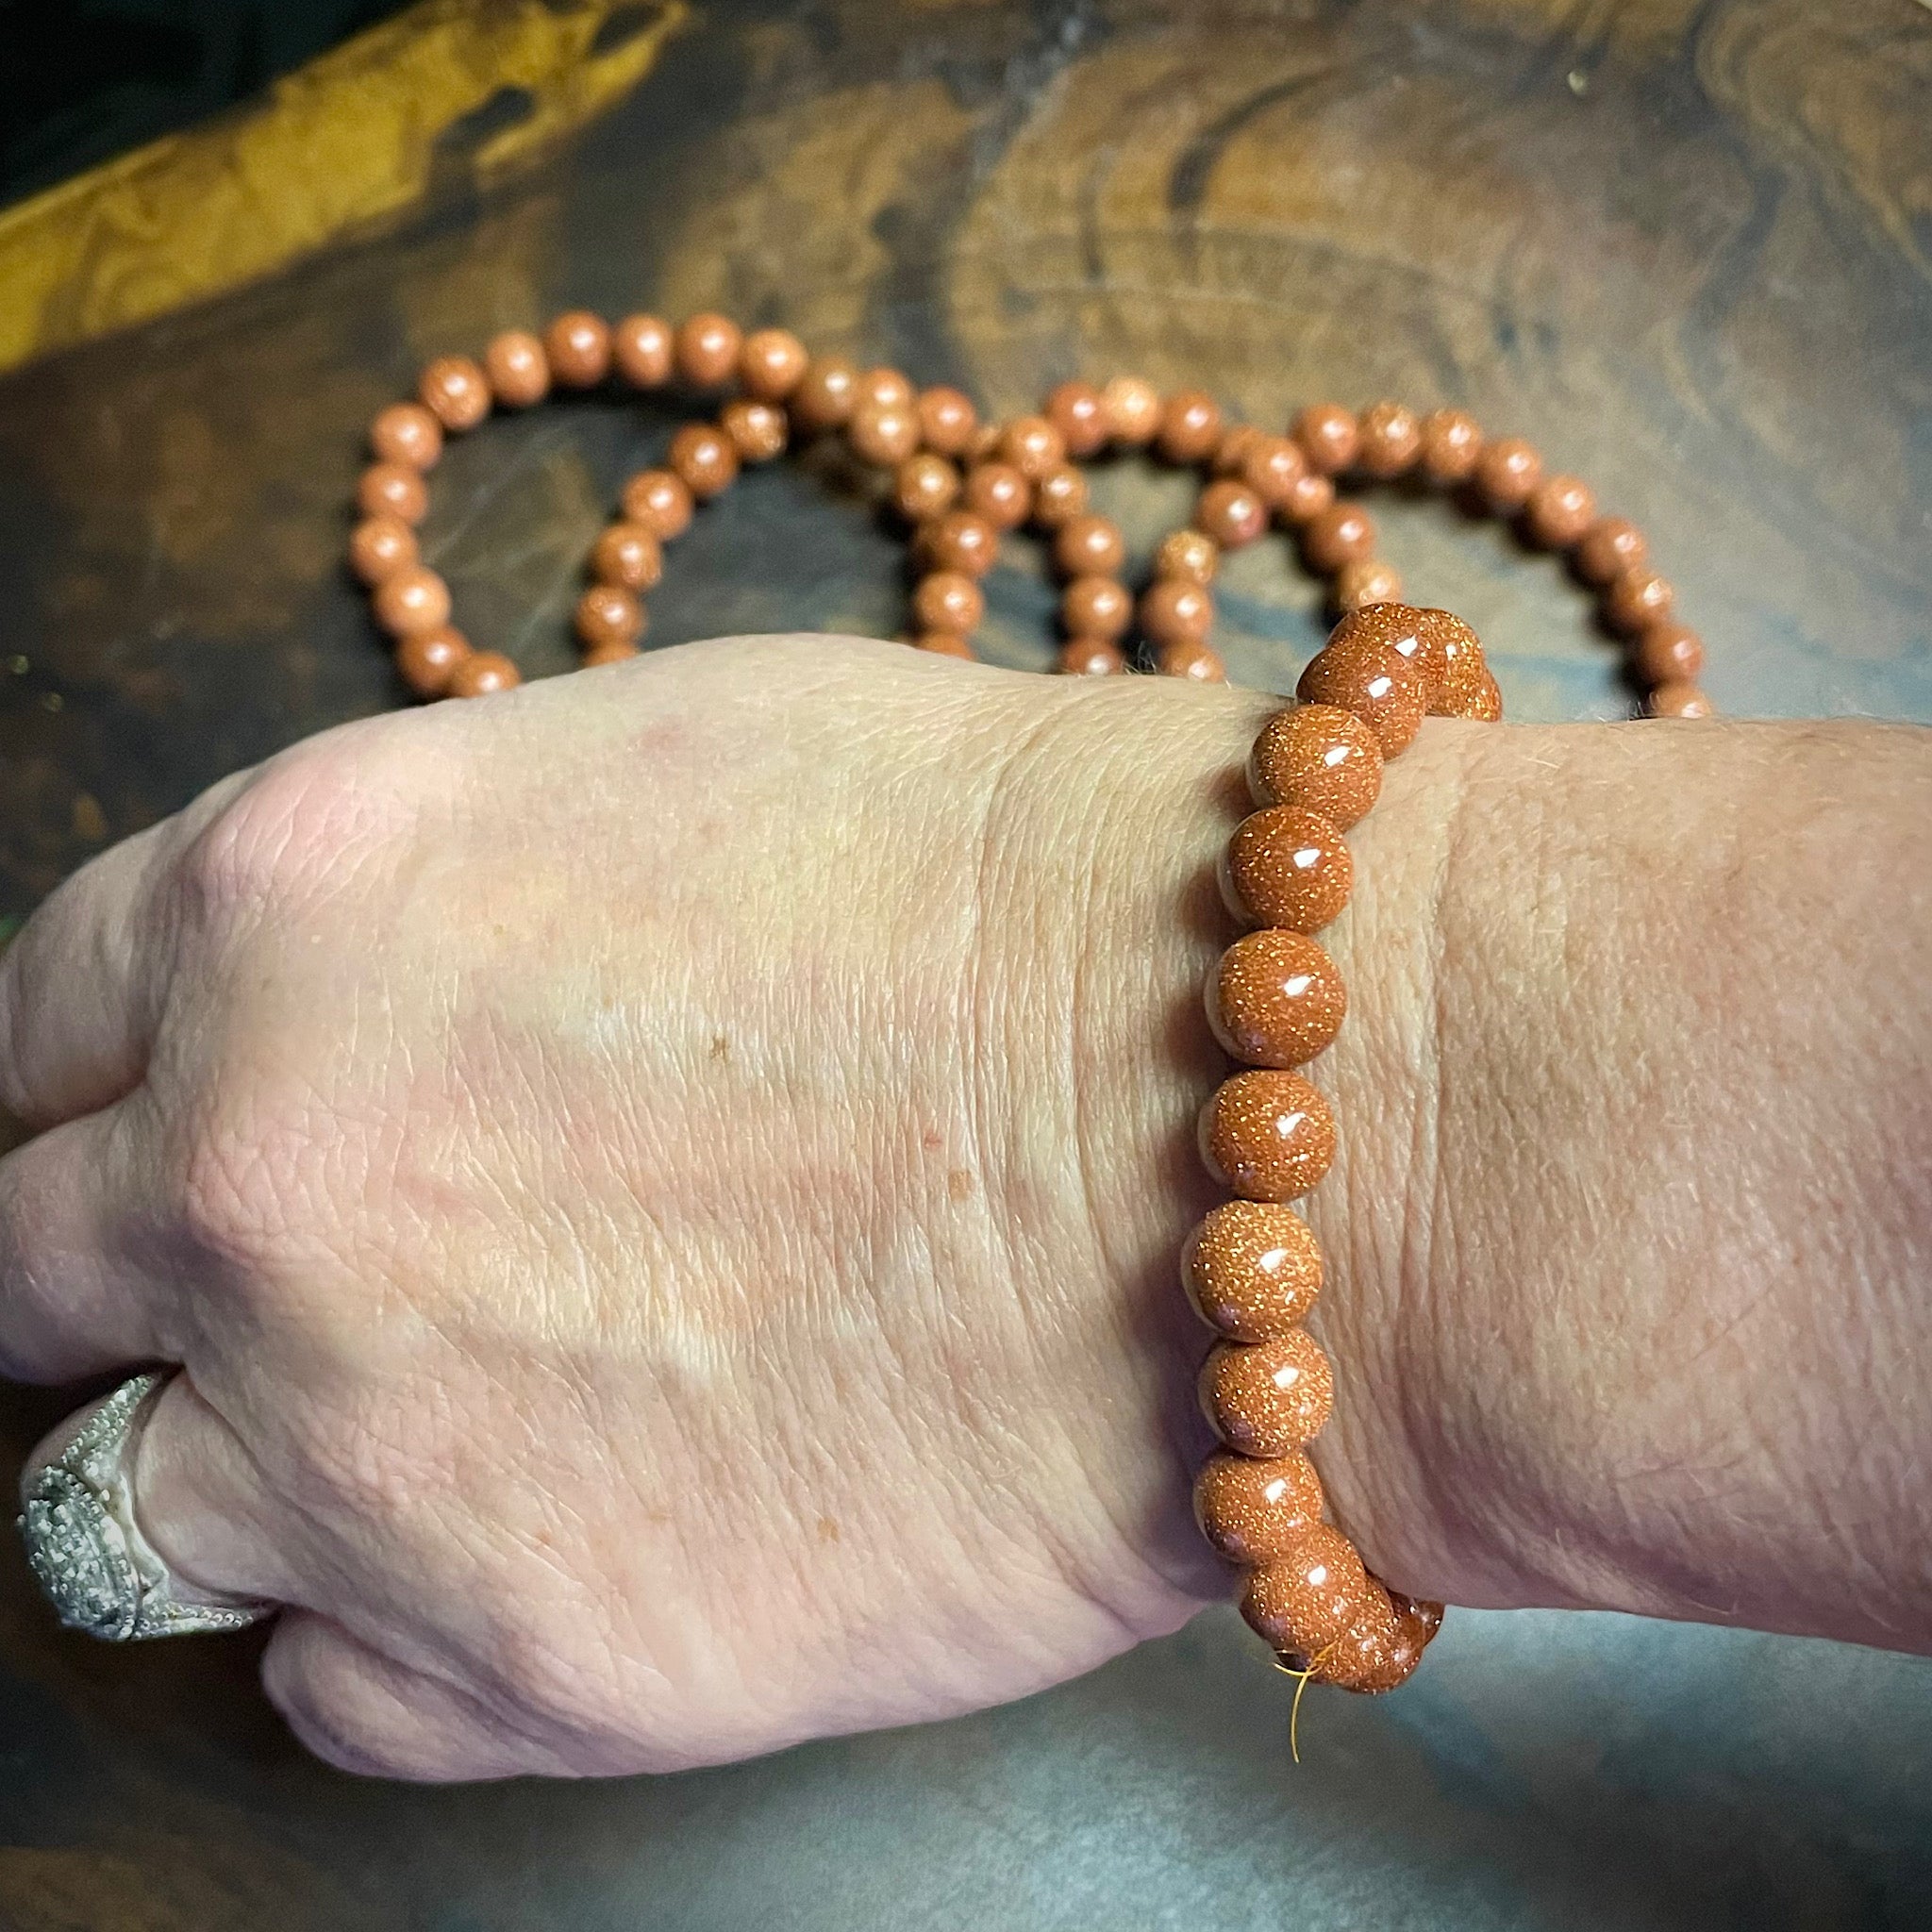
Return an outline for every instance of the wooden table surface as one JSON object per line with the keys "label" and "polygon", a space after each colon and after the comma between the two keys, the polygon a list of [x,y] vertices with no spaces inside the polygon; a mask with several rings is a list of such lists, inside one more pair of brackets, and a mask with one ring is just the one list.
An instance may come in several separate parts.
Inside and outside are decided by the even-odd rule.
{"label": "wooden table surface", "polygon": [[[386,656],[339,564],[362,425],[428,356],[567,306],[724,309],[1013,408],[1075,372],[1200,380],[1268,425],[1319,395],[1458,403],[1539,444],[1641,524],[1711,650],[1708,688],[1730,712],[1932,717],[1932,11],[1909,0],[821,0],[809,5],[432,0],[232,116],[0,218],[0,918],[16,918],[92,853],[295,737],[399,701]],[[358,1784],[303,1760],[252,1690],[249,1639],[113,1653],[51,1631],[16,1558],[0,1550],[0,1928],[236,1928],[782,1927],[1149,1925],[1858,1926],[1932,1924],[1932,1674],[1924,1664],[1816,1645],[1587,1618],[1462,1618],[1424,1681],[1390,1702],[1324,1705],[1293,1771],[1272,1683],[1223,1617],[1052,1695],[983,1718],[664,1782],[425,1793]],[[676,406],[601,397],[490,426],[446,458],[425,541],[471,633],[542,675],[567,666],[566,612],[617,481],[660,450]],[[653,607],[654,642],[778,626],[897,632],[905,592],[895,540],[837,479],[788,465],[750,476],[681,545]],[[1374,505],[1413,595],[1464,610],[1490,641],[1516,716],[1617,715],[1628,702],[1577,587],[1495,528],[1386,491]],[[1236,678],[1285,689],[1321,635],[1314,587],[1273,541],[1228,568],[1222,636]],[[991,578],[988,656],[1043,667],[1052,594],[1024,543]],[[1177,481],[1124,465],[1098,483],[1138,543],[1183,514]],[[74,1395],[0,1392],[0,1444],[18,1457]]]}

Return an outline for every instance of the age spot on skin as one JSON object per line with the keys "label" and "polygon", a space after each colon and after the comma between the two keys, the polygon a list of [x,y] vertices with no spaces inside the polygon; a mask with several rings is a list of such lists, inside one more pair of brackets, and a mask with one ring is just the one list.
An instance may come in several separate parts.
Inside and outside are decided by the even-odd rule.
{"label": "age spot on skin", "polygon": [[947,1183],[950,1199],[956,1203],[962,1203],[969,1199],[974,1191],[975,1180],[971,1171],[961,1168],[956,1168],[949,1171]]}

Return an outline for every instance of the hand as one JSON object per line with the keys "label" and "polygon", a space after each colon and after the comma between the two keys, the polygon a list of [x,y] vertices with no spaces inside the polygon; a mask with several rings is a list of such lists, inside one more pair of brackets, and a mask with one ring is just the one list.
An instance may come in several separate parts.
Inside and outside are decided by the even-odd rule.
{"label": "hand", "polygon": [[[0,1368],[44,1380],[178,1361],[135,1471],[144,1529],[189,1583],[286,1602],[265,1679],[302,1737],[341,1763],[420,1777],[672,1768],[994,1703],[1078,1673],[1227,1591],[1189,1521],[1188,1482],[1208,1443],[1191,1391],[1205,1342],[1173,1280],[1179,1240],[1211,1195],[1192,1153],[1192,1114],[1220,1074],[1198,992],[1225,932],[1210,862],[1242,804],[1238,770],[1272,699],[1150,680],[1050,681],[819,638],[697,646],[486,702],[358,724],[298,747],[96,862],[47,904],[0,963],[0,1100],[46,1131],[0,1161]],[[1932,1440],[1924,1273],[1932,1139],[1920,995],[1932,974],[1932,908],[1898,883],[1932,876],[1925,736],[1850,727],[1494,728],[1431,724],[1355,834],[1357,894],[1324,939],[1345,972],[1353,1016],[1316,1071],[1343,1122],[1338,1168],[1307,1205],[1331,1267],[1316,1326],[1338,1364],[1339,1417],[1313,1449],[1337,1516],[1393,1587],[1466,1603],[1603,1605],[1931,1648],[1922,1489],[1903,1479]],[[1807,1132],[1765,1132],[1797,1094]]]}
{"label": "hand", "polygon": [[[1078,882],[1141,841],[1121,727],[1174,707],[1223,720],[1208,770],[1232,768],[1263,704],[1143,683],[1109,691],[937,662],[895,647],[814,638],[697,646],[492,701],[374,719],[300,745],[91,865],[41,910],[0,966],[0,1098],[43,1133],[0,1163],[0,1366],[37,1380],[180,1362],[142,1441],[135,1481],[147,1535],[191,1586],[288,1603],[264,1662],[267,1690],[315,1750],[344,1765],[422,1777],[669,1769],[985,1706],[1059,1680],[1179,1622],[1226,1585],[1187,1521],[1191,1374],[1205,1344],[1172,1283],[1181,1222],[1159,1217],[1158,1290],[1126,1294],[1091,1198],[1096,1136],[1111,1180],[1142,1160],[1128,1096],[1162,1043],[1144,1029],[1082,1108],[1083,1006],[1144,950],[1129,933],[1091,965]],[[1200,786],[1194,820],[1160,866],[1178,883],[1201,873],[1221,828]]]}

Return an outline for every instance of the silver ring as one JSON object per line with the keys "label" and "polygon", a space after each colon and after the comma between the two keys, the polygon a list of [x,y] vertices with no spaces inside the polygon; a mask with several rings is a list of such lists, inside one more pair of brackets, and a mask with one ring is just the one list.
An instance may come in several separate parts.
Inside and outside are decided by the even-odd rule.
{"label": "silver ring", "polygon": [[31,1571],[64,1624],[109,1642],[241,1629],[274,1613],[275,1605],[242,1598],[193,1599],[182,1596],[166,1565],[142,1535],[135,1516],[129,1472],[142,1414],[175,1372],[146,1373],[123,1383],[89,1419],[63,1451],[32,1476],[18,1523]]}

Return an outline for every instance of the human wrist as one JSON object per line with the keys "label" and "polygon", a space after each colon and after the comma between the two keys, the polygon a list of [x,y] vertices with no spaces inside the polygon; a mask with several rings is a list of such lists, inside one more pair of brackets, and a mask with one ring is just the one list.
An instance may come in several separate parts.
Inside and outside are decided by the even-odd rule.
{"label": "human wrist", "polygon": [[[1065,1292],[1099,1365],[1109,1364],[1111,1415],[1133,1417],[1131,1466],[1113,1457],[1104,1477],[1136,1544],[1161,1574],[1204,1600],[1225,1596],[1230,1577],[1203,1552],[1190,1505],[1192,1475],[1214,1445],[1193,1398],[1196,1374],[1210,1341],[1179,1291],[1175,1263],[1186,1232],[1215,1197],[1196,1153],[1195,1116],[1226,1065],[1202,1016],[1201,986],[1234,930],[1214,881],[1214,858],[1249,803],[1241,772],[1254,736],[1280,701],[1257,693],[1149,682],[1091,689],[1064,709],[1012,791],[1045,834],[1028,836],[1030,888],[1044,914],[1034,922],[1026,1028],[1033,1053],[1050,1037],[1073,1107],[1083,1236]],[[1426,1588],[1432,1542],[1416,1525],[1428,1502],[1405,1403],[1425,1403],[1430,1320],[1411,1307],[1429,1288],[1415,1244],[1433,1095],[1433,924],[1472,728],[1442,722],[1390,770],[1384,802],[1357,833],[1358,891],[1348,913],[1323,935],[1350,986],[1356,1017],[1310,1071],[1335,1098],[1343,1134],[1336,1173],[1307,1208],[1331,1259],[1331,1289],[1313,1324],[1335,1357],[1341,1391],[1338,1419],[1312,1450],[1341,1522],[1394,1584]]]}

